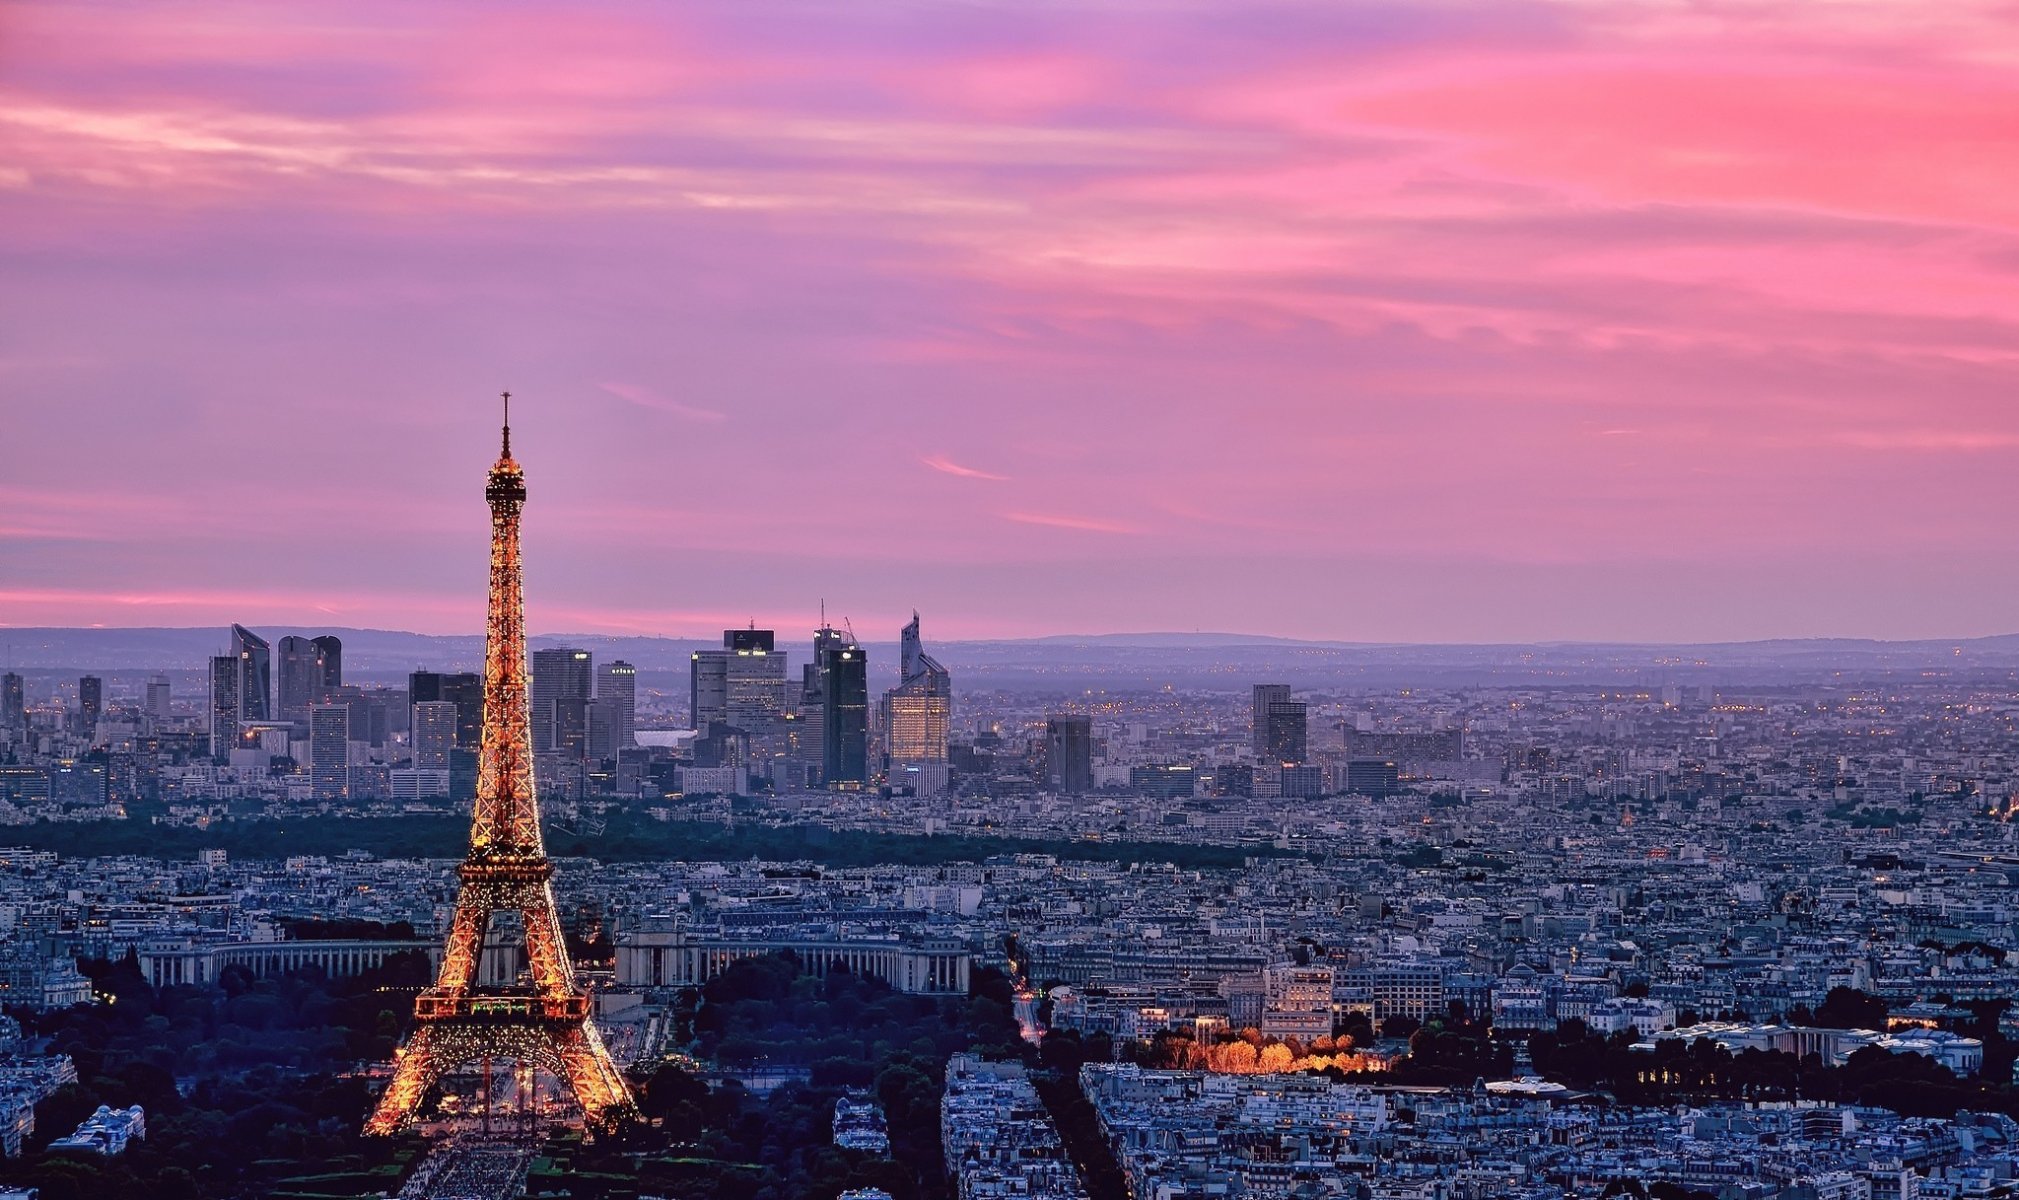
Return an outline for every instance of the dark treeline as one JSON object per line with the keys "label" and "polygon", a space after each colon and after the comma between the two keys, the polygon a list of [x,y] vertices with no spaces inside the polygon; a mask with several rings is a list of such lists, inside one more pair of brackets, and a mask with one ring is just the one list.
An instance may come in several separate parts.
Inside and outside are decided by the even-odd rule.
{"label": "dark treeline", "polygon": [[[359,1190],[396,1184],[397,1158],[413,1154],[410,1144],[362,1139],[358,1130],[369,1101],[367,1081],[349,1074],[355,1063],[390,1061],[412,993],[428,976],[425,955],[394,955],[385,966],[354,978],[330,982],[312,969],[280,979],[254,980],[240,968],[229,968],[216,986],[152,988],[131,959],[86,964],[95,986],[110,1002],[49,1013],[11,1011],[29,1035],[50,1038],[51,1049],[72,1056],[80,1078],[37,1106],[35,1133],[23,1158],[0,1163],[0,1181],[40,1188],[43,1200],[90,1200],[110,1196],[146,1196],[164,1200],[195,1200],[272,1194],[274,1181],[307,1169],[355,1172]],[[47,1141],[66,1135],[99,1105],[144,1107],[148,1134],[118,1157],[43,1154]]]}
{"label": "dark treeline", "polygon": [[[798,1067],[811,1077],[758,1096],[732,1077],[709,1085],[680,1066],[662,1066],[640,1084],[640,1102],[648,1125],[621,1139],[582,1149],[555,1169],[574,1196],[621,1200],[643,1192],[720,1200],[828,1200],[843,1189],[881,1187],[898,1200],[942,1200],[948,1193],[940,1144],[939,1114],[946,1056],[963,1050],[1013,1059],[1022,1053],[1008,979],[992,969],[979,968],[970,996],[930,997],[901,994],[879,980],[839,970],[815,979],[789,953],[740,960],[702,988],[692,1021],[695,1050],[725,1066]],[[884,1107],[891,1143],[889,1158],[833,1146],[830,1127],[835,1101],[850,1090],[868,1090]]]}
{"label": "dark treeline", "polygon": [[[1579,1089],[1603,1092],[1628,1105],[1665,1105],[1684,1100],[1772,1101],[1807,1100],[1882,1107],[1909,1116],[1949,1118],[1962,1109],[2019,1114],[2019,1094],[2008,1083],[2016,1049],[1996,1029],[2003,1003],[1970,1004],[1975,1016],[1956,1031],[1985,1041],[1985,1067],[1978,1078],[1962,1078],[1928,1056],[1867,1047],[1854,1052],[1841,1066],[1828,1066],[1820,1056],[1750,1049],[1733,1052],[1706,1038],[1657,1040],[1652,1051],[1632,1049],[1639,1038],[1633,1033],[1599,1034],[1577,1020],[1564,1021],[1556,1031],[1532,1034],[1527,1045],[1536,1068],[1545,1078]],[[1836,989],[1816,1012],[1817,1023],[1840,1028],[1883,1026],[1884,1004],[1851,989]]]}
{"label": "dark treeline", "polygon": [[[842,869],[885,864],[932,865],[1018,853],[1045,854],[1068,860],[1103,862],[1169,862],[1186,869],[1239,867],[1249,857],[1275,857],[1286,853],[1270,847],[1224,847],[1162,842],[1108,841],[1015,837],[930,836],[833,829],[810,824],[773,826],[696,821],[660,821],[634,813],[612,813],[602,834],[577,834],[549,828],[548,851],[555,857],[586,857],[608,862],[669,861],[804,860]],[[200,849],[219,848],[238,858],[277,859],[298,855],[334,856],[355,849],[381,857],[459,858],[466,852],[470,826],[466,817],[410,816],[226,821],[203,828],[155,825],[141,820],[106,822],[42,822],[8,828],[4,843],[74,857],[133,855],[162,858],[192,857]]]}

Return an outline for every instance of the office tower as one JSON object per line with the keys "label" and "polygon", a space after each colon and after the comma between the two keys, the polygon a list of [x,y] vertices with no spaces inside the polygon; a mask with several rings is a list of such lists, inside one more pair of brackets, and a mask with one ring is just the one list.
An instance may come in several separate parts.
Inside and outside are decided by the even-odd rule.
{"label": "office tower", "polygon": [[79,704],[78,733],[88,739],[94,737],[99,719],[102,713],[102,699],[103,687],[101,678],[87,675],[79,678]]}
{"label": "office tower", "polygon": [[280,638],[276,646],[278,685],[278,713],[281,720],[305,721],[309,707],[325,698],[320,648],[309,638],[291,635]]}
{"label": "office tower", "polygon": [[229,654],[211,658],[209,713],[209,742],[211,755],[218,759],[226,759],[234,743],[237,727],[239,670],[237,658]]}
{"label": "office tower", "polygon": [[790,724],[790,737],[794,747],[794,755],[807,771],[809,784],[816,783],[824,762],[823,734],[824,730],[825,693],[817,639],[814,661],[803,665],[799,707],[796,717]]}
{"label": "office tower", "polygon": [[231,654],[237,660],[238,680],[236,691],[236,720],[240,725],[250,721],[267,721],[272,719],[271,695],[272,689],[270,650],[268,643],[242,626],[235,624],[231,628]]}
{"label": "office tower", "polygon": [[326,635],[310,639],[292,635],[280,638],[276,649],[278,684],[278,719],[304,722],[310,705],[320,702],[342,685],[342,643],[338,637]]}
{"label": "office tower", "polygon": [[1268,755],[1268,729],[1267,718],[1270,704],[1281,702],[1290,702],[1292,689],[1286,684],[1255,684],[1253,688],[1253,697],[1251,715],[1251,732],[1253,752],[1258,758],[1267,760]]}
{"label": "office tower", "polygon": [[341,639],[333,635],[323,635],[310,639],[318,652],[322,670],[321,686],[327,691],[343,685],[343,656]]}
{"label": "office tower", "polygon": [[951,718],[951,696],[950,673],[922,649],[919,614],[915,611],[912,620],[901,630],[901,680],[899,686],[884,695],[884,722],[887,756],[893,768],[906,764],[947,761]]}
{"label": "office tower", "polygon": [[589,725],[589,711],[594,701],[583,696],[562,695],[552,700],[552,742],[549,752],[560,756],[570,762],[582,762],[588,758]]}
{"label": "office tower", "polygon": [[824,625],[815,635],[815,654],[821,699],[821,730],[822,780],[829,788],[857,789],[868,780],[867,757],[868,714],[867,656],[853,636]]}
{"label": "office tower", "polygon": [[1302,701],[1271,701],[1266,714],[1265,763],[1295,764],[1303,762],[1307,756],[1307,707]]}
{"label": "office tower", "polygon": [[534,752],[548,752],[556,749],[556,701],[566,698],[585,702],[592,697],[592,658],[590,652],[579,648],[561,647],[534,651],[531,656],[531,712]]}
{"label": "office tower", "polygon": [[619,752],[618,727],[623,717],[617,701],[599,696],[585,705],[586,741],[586,761],[598,764],[615,760]]}
{"label": "office tower", "polygon": [[1048,717],[1045,741],[1045,775],[1047,786],[1054,790],[1068,794],[1080,794],[1092,790],[1092,748],[1091,717],[1082,715],[1057,714]]}
{"label": "office tower", "polygon": [[14,729],[26,726],[24,681],[22,676],[10,671],[0,677],[0,728]]}
{"label": "office tower", "polygon": [[475,750],[479,743],[484,701],[482,677],[475,673],[456,673],[448,674],[416,670],[409,675],[409,703],[448,702],[455,704],[457,710],[456,746],[465,750]]}
{"label": "office tower", "polygon": [[310,764],[313,795],[319,801],[345,799],[349,792],[349,752],[351,736],[351,707],[346,703],[312,705],[310,709]]}
{"label": "office tower", "polygon": [[457,744],[458,709],[456,703],[445,701],[423,701],[412,706],[412,727],[410,733],[415,768],[446,770],[451,767],[451,755]]}
{"label": "office tower", "polygon": [[145,711],[148,718],[158,724],[166,723],[172,719],[172,690],[169,678],[165,675],[158,674],[150,677],[145,690]]}
{"label": "office tower", "polygon": [[597,685],[597,699],[607,704],[610,710],[611,738],[614,748],[610,756],[614,758],[614,750],[634,746],[636,682],[637,668],[622,660],[613,660],[601,670]]}
{"label": "office tower", "polygon": [[724,631],[722,648],[695,652],[690,665],[690,712],[696,729],[705,734],[712,723],[722,722],[758,738],[773,733],[785,715],[787,657],[776,649],[774,631],[752,628]]}
{"label": "office tower", "polygon": [[[545,1067],[564,1079],[594,1133],[620,1128],[639,1116],[629,1089],[590,1018],[591,998],[574,974],[550,882],[554,870],[544,851],[535,787],[525,648],[519,518],[526,497],[523,470],[511,456],[507,426],[502,454],[490,471],[486,494],[491,510],[491,565],[485,665],[487,704],[479,785],[461,883],[436,982],[416,997],[414,1030],[364,1130],[371,1135],[390,1135],[410,1124],[444,1074],[482,1064],[487,1075],[495,1057]],[[513,914],[523,932],[530,987],[498,989],[481,974],[488,930],[499,913]]]}

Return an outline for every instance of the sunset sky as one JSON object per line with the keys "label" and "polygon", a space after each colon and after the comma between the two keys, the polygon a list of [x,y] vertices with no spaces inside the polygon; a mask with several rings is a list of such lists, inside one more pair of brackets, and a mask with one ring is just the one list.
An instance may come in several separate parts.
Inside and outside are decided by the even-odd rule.
{"label": "sunset sky", "polygon": [[1238,2],[422,3],[8,3],[0,7],[0,625],[324,624],[471,633],[482,627],[486,467],[496,451],[497,392],[514,392],[514,444],[528,472],[528,593],[534,630],[699,636],[751,619],[797,634],[827,610],[884,639],[918,607],[929,639],[1194,628],[1383,642],[1981,635],[2019,628],[2019,8],[1964,0]]}

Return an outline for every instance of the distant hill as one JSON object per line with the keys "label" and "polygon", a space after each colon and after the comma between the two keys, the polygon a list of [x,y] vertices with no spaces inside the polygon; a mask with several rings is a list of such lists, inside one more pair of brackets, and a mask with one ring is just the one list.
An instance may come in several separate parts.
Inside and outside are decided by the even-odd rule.
{"label": "distant hill", "polygon": [[[956,686],[1075,691],[1091,686],[1237,689],[1264,678],[1304,687],[1360,687],[1562,683],[1566,685],[1717,682],[1728,684],[1941,674],[2004,678],[2019,672],[2019,634],[1953,640],[1791,639],[1693,644],[1556,642],[1529,644],[1410,644],[1316,641],[1214,632],[1148,632],[929,643],[930,650],[956,674]],[[163,671],[200,675],[208,657],[223,648],[226,631],[221,628],[21,628],[0,630],[0,665],[37,675]],[[401,631],[316,627],[261,626],[255,631],[272,642],[286,635],[335,634],[344,641],[346,675],[361,681],[392,682],[414,669],[473,670],[481,666],[481,635],[427,635]],[[715,641],[564,633],[533,636],[533,648],[570,644],[591,650],[598,661],[625,658],[655,687],[683,688],[691,653]],[[867,643],[876,689],[888,686],[895,673],[895,643]],[[784,646],[794,663],[804,662],[809,646],[797,637]]]}

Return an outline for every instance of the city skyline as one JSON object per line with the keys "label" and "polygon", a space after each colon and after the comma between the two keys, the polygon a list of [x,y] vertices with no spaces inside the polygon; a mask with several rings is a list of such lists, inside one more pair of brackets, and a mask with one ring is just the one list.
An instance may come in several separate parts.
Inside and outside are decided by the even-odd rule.
{"label": "city skyline", "polygon": [[458,482],[504,388],[559,500],[529,516],[533,628],[700,637],[748,622],[796,631],[819,596],[866,628],[895,628],[918,606],[946,639],[1193,628],[1351,641],[1716,640],[1782,636],[1963,637],[2011,631],[2001,598],[2019,585],[2010,507],[2019,429],[2006,398],[2019,244],[1999,146],[2013,134],[2012,29],[1992,5],[1758,4],[1699,10],[1545,2],[1250,9],[1239,21],[1204,7],[800,11],[784,24],[736,8],[326,7],[317,16],[205,5],[118,17],[53,3],[11,6],[0,133],[10,441],[0,626],[303,623],[474,632],[483,559]]}

